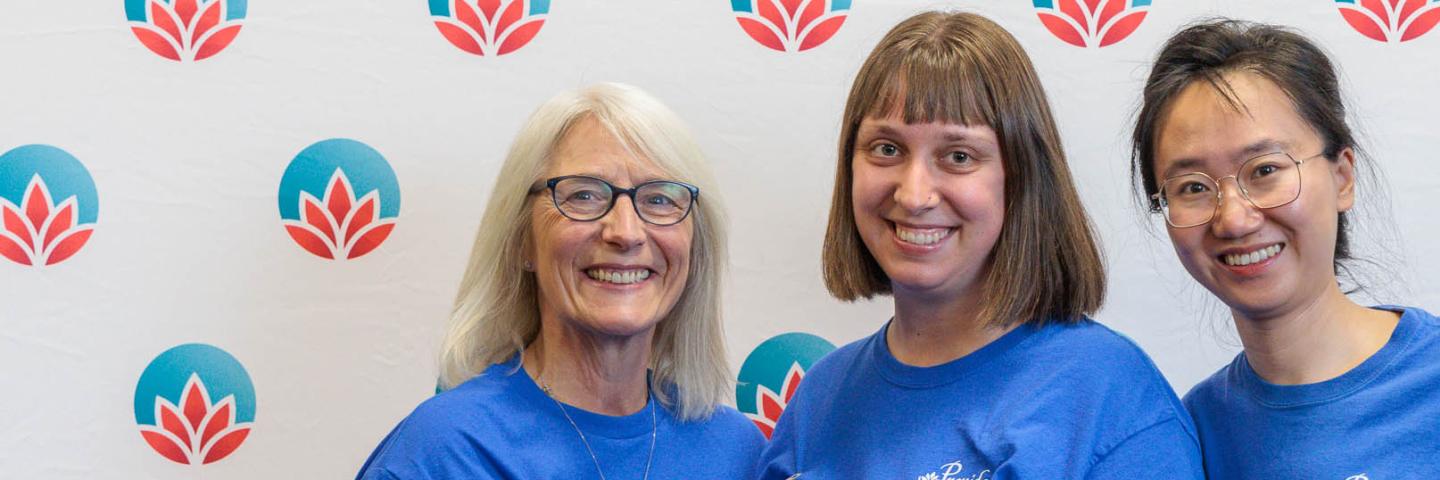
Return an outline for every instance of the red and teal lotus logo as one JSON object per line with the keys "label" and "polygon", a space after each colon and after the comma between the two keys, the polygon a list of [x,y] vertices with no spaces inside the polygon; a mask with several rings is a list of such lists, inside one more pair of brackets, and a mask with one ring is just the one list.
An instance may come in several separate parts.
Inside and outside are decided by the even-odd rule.
{"label": "red and teal lotus logo", "polygon": [[834,345],[820,337],[805,333],[787,333],[765,340],[747,356],[738,375],[736,394],[737,408],[753,421],[766,437],[770,438],[777,422],[807,371],[818,360],[835,349]]}
{"label": "red and teal lotus logo", "polygon": [[134,413],[143,439],[157,453],[169,460],[186,465],[209,464],[227,457],[237,449],[249,435],[256,411],[256,397],[250,377],[238,360],[225,351],[211,345],[192,343],[173,347],[157,356],[143,371],[137,385],[134,400]]}
{"label": "red and teal lotus logo", "polygon": [[227,47],[239,33],[241,22],[246,14],[247,0],[125,0],[125,10],[133,32],[143,45],[160,56],[175,61],[200,61],[215,55]]}
{"label": "red and teal lotus logo", "polygon": [[381,245],[395,227],[400,207],[400,191],[396,175],[382,155],[364,143],[347,139],[329,139],[314,144],[301,151],[289,165],[282,176],[279,192],[279,208],[284,227],[292,239],[306,251],[326,259],[352,259],[365,255]]}
{"label": "red and teal lotus logo", "polygon": [[429,7],[436,26],[448,41],[462,50],[475,55],[505,55],[522,47],[534,38],[543,25],[549,10],[550,0],[429,0]]}
{"label": "red and teal lotus logo", "polygon": [[769,48],[784,52],[793,52],[809,50],[829,40],[844,23],[851,5],[851,0],[731,0],[732,8],[741,27],[754,40]]}
{"label": "red and teal lotus logo", "polygon": [[1433,29],[1440,20],[1440,0],[1337,0],[1339,10],[1346,22],[1358,32],[1367,37],[1382,42],[1405,42],[1419,37]]}
{"label": "red and teal lotus logo", "polygon": [[1078,47],[1105,47],[1123,40],[1135,31],[1146,16],[1151,0],[1034,0],[1034,6],[1043,25],[1060,40]]}
{"label": "red and teal lotus logo", "polygon": [[25,145],[0,155],[0,228],[0,255],[19,264],[33,266],[53,265],[70,258],[82,248],[91,236],[98,216],[98,199],[94,182],[86,168],[74,157],[60,148],[44,145]]}

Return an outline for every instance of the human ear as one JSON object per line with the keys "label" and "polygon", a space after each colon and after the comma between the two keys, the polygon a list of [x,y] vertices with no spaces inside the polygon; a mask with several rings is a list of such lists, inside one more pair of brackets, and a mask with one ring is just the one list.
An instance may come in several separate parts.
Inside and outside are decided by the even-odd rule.
{"label": "human ear", "polygon": [[1356,179],[1355,172],[1355,153],[1353,149],[1347,147],[1340,152],[1331,166],[1331,171],[1336,188],[1338,212],[1345,212],[1353,208],[1354,200]]}

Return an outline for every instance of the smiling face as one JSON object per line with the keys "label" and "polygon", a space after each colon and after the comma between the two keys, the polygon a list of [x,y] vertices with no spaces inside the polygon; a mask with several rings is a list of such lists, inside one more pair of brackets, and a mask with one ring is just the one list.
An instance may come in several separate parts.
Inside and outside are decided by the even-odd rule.
{"label": "smiling face", "polygon": [[1342,150],[1336,162],[1317,155],[1325,149],[1324,141],[1296,111],[1283,91],[1270,81],[1250,73],[1230,73],[1225,75],[1243,109],[1232,107],[1219,92],[1205,82],[1194,82],[1177,95],[1160,120],[1156,135],[1154,165],[1158,183],[1176,175],[1199,171],[1216,179],[1235,174],[1244,161],[1261,154],[1282,151],[1305,163],[1301,167],[1301,191],[1295,201],[1275,208],[1259,209],[1243,198],[1233,178],[1220,181],[1221,203],[1210,223],[1188,228],[1167,227],[1179,259],[1192,276],[1244,318],[1265,318],[1302,310],[1335,285],[1334,260],[1339,215],[1353,204],[1353,151]]}
{"label": "smiling face", "polygon": [[1004,220],[1004,169],[995,132],[990,127],[937,123],[906,124],[897,113],[882,118],[866,117],[858,127],[852,159],[853,177],[851,192],[856,227],[864,244],[891,281],[891,289],[898,295],[913,293],[951,297],[975,293],[988,266]]}
{"label": "smiling face", "polygon": [[[599,336],[628,337],[653,332],[654,327],[673,308],[687,281],[693,230],[693,216],[671,226],[657,226],[645,223],[637,216],[630,197],[619,195],[612,210],[596,221],[582,222],[568,219],[557,210],[547,190],[531,197],[532,241],[527,256],[537,278],[542,322],[559,321],[571,328]],[[592,117],[579,120],[555,148],[550,166],[543,178],[571,175],[583,175],[602,179],[618,187],[628,188],[646,181],[668,179],[652,161],[632,156],[612,133]]]}

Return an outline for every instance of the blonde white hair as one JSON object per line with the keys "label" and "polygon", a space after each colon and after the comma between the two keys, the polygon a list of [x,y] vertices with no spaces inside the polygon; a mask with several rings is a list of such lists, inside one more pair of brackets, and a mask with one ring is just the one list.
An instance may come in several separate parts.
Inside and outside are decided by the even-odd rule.
{"label": "blonde white hair", "polygon": [[721,323],[720,293],[727,246],[725,217],[712,174],[695,140],[676,115],[657,99],[635,87],[614,83],[603,83],[556,95],[537,108],[517,135],[496,180],[476,237],[452,312],[451,325],[441,347],[440,367],[443,386],[453,387],[483,372],[488,366],[508,360],[536,338],[540,330],[535,274],[522,269],[523,252],[530,240],[532,224],[530,203],[530,190],[547,169],[552,152],[573,125],[585,117],[597,120],[637,157],[650,160],[672,179],[700,187],[701,194],[691,214],[694,229],[688,277],[676,304],[656,326],[650,363],[656,398],[683,420],[707,418],[732,389]]}

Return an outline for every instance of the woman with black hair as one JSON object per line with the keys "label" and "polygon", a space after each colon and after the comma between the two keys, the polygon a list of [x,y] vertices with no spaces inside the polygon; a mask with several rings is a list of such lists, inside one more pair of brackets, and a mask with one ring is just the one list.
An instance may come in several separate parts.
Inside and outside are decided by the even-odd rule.
{"label": "woman with black hair", "polygon": [[1298,33],[1270,25],[1220,20],[1191,26],[1171,38],[1160,53],[1145,86],[1144,101],[1134,133],[1133,169],[1153,212],[1163,214],[1176,254],[1191,275],[1229,307],[1245,350],[1227,366],[1192,389],[1183,399],[1198,428],[1208,477],[1227,479],[1329,479],[1440,478],[1440,380],[1440,320],[1419,308],[1359,305],[1340,288],[1336,273],[1349,255],[1347,212],[1354,206],[1358,157],[1332,63],[1322,50]]}

